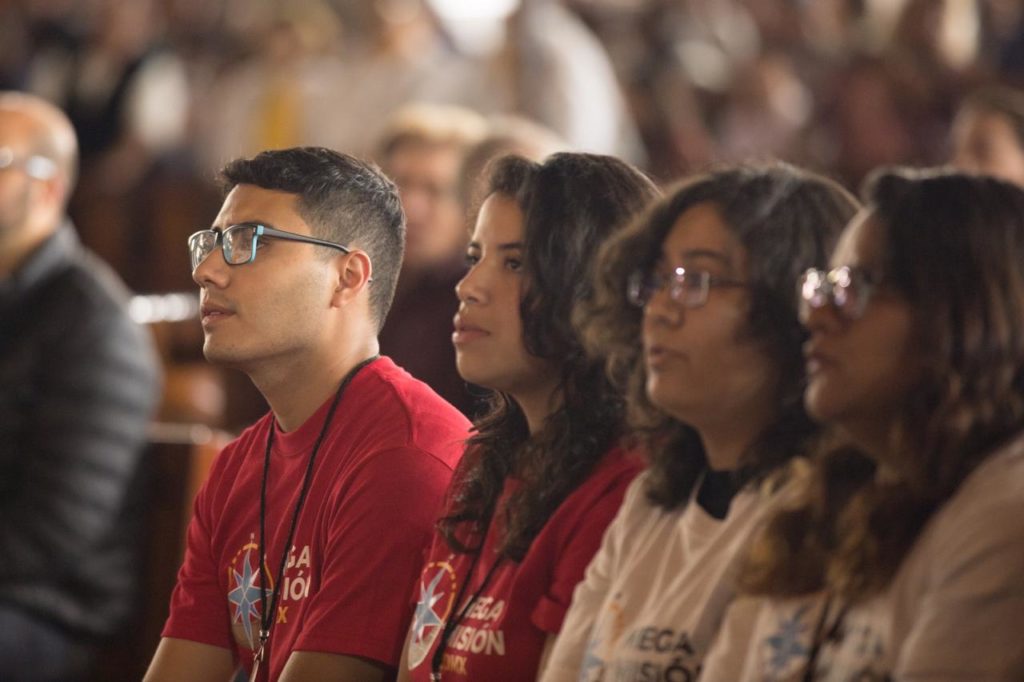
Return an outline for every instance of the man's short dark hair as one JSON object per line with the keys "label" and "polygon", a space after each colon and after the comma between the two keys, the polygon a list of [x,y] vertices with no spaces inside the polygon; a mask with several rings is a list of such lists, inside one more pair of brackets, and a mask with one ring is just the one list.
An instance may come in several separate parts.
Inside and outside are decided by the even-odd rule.
{"label": "man's short dark hair", "polygon": [[375,165],[320,146],[263,151],[251,159],[238,159],[227,164],[219,173],[226,193],[241,183],[297,195],[299,214],[317,237],[362,249],[368,253],[373,263],[373,282],[370,289],[370,307],[379,331],[391,305],[403,256],[405,237],[405,221],[396,186]]}

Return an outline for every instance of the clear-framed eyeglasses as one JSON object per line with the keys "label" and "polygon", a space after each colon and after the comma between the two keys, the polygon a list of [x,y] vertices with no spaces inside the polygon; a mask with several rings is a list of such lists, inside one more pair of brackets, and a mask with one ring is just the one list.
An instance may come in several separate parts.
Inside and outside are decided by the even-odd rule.
{"label": "clear-framed eyeglasses", "polygon": [[864,313],[865,308],[880,284],[881,278],[859,268],[850,266],[841,266],[828,271],[812,268],[805,271],[798,283],[798,310],[801,323],[806,324],[813,310],[830,305],[844,318],[852,321],[860,318]]}
{"label": "clear-framed eyeglasses", "polygon": [[627,300],[635,306],[645,307],[657,293],[667,289],[670,299],[684,307],[693,308],[703,306],[707,301],[711,289],[721,287],[748,287],[749,283],[715,276],[704,270],[692,270],[681,267],[675,267],[668,274],[655,271],[634,271],[627,280]]}
{"label": "clear-framed eyeglasses", "polygon": [[224,261],[230,265],[241,265],[251,263],[255,260],[261,237],[265,237],[312,244],[340,250],[345,253],[352,252],[349,246],[308,236],[280,230],[259,223],[244,223],[231,226],[223,230],[215,229],[201,230],[191,235],[188,240],[188,247],[193,271],[220,245]]}
{"label": "clear-framed eyeglasses", "polygon": [[57,163],[51,159],[40,155],[19,156],[14,150],[6,146],[0,146],[0,170],[11,168],[20,168],[31,178],[44,181],[53,178],[57,172]]}

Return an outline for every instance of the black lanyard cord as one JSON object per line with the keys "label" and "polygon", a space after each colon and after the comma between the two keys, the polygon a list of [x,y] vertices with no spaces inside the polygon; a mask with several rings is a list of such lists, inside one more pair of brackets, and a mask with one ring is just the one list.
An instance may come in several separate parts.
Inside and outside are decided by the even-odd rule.
{"label": "black lanyard cord", "polygon": [[826,629],[829,614],[835,601],[834,596],[830,593],[826,596],[820,617],[814,631],[812,643],[807,662],[801,682],[813,682],[821,649],[825,642],[835,640],[838,636],[848,609],[848,605],[842,605],[838,612],[832,625]]}
{"label": "black lanyard cord", "polygon": [[270,458],[276,425],[271,423],[266,445],[260,497],[259,531],[260,535],[259,554],[259,567],[261,599],[259,645],[257,656],[262,657],[266,653],[262,650],[268,641],[280,592],[280,587],[299,517],[310,487],[316,458],[346,388],[359,371],[379,357],[375,355],[356,365],[344,378],[335,394],[308,460],[301,489],[293,512],[286,541],[284,545],[276,581],[270,595],[269,610],[267,606],[267,577],[265,569],[266,555],[265,528],[267,483],[269,478]]}
{"label": "black lanyard cord", "polygon": [[[463,621],[473,605],[486,589],[504,558],[499,555],[486,574],[481,584],[468,600],[459,613],[445,622],[437,647],[434,652],[431,661],[431,682],[439,682],[441,678],[441,669],[444,653],[447,648],[449,640],[457,626]],[[483,553],[486,540],[486,531],[479,552],[474,555],[466,577],[457,594],[453,603],[456,607],[462,599]],[[488,532],[490,527],[488,522]]]}

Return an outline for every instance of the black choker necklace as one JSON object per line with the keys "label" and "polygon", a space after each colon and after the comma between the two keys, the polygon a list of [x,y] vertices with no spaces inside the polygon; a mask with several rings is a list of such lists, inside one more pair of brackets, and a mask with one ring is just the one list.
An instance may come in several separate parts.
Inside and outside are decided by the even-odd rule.
{"label": "black choker necklace", "polygon": [[286,541],[283,547],[277,579],[270,595],[270,604],[268,609],[266,588],[267,576],[265,572],[266,554],[265,531],[266,503],[266,494],[271,452],[276,426],[272,420],[267,438],[261,486],[259,524],[260,539],[259,548],[259,560],[260,590],[261,594],[259,643],[253,655],[253,668],[249,678],[250,682],[256,682],[259,669],[264,658],[266,645],[269,638],[279,594],[279,587],[281,582],[300,513],[311,483],[315,460],[333,417],[347,386],[360,370],[380,356],[375,355],[356,365],[343,379],[333,399],[309,458],[297,502],[292,516]]}

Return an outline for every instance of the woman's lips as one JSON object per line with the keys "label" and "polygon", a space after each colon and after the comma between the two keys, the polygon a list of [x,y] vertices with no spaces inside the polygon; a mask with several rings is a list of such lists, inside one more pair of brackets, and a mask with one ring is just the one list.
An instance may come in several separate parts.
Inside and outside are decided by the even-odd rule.
{"label": "woman's lips", "polygon": [[645,351],[645,358],[648,369],[656,370],[677,359],[681,355],[677,352],[662,345],[655,345],[648,347]]}
{"label": "woman's lips", "polygon": [[456,317],[454,321],[454,330],[452,336],[452,340],[453,344],[458,345],[466,344],[490,335],[488,331],[471,323],[467,322],[461,318]]}
{"label": "woman's lips", "polygon": [[805,370],[808,376],[811,377],[829,368],[834,364],[834,360],[828,355],[813,347],[809,348],[805,348],[804,354],[805,360]]}

